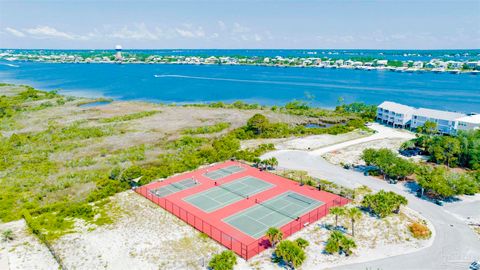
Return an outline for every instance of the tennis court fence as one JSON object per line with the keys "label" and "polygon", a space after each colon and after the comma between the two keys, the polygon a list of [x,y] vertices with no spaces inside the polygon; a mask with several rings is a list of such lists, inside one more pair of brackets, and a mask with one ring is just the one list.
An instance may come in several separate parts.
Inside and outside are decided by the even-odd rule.
{"label": "tennis court fence", "polygon": [[[193,214],[165,198],[158,197],[152,194],[147,186],[143,186],[135,189],[136,192],[168,211],[199,231],[206,234],[211,238],[237,254],[241,257],[247,260],[258,254],[270,246],[269,240],[265,237],[259,239],[248,243],[235,239],[227,233]],[[304,227],[314,222],[327,215],[331,207],[342,206],[350,202],[347,198],[339,197],[337,199],[325,203],[319,207],[305,214],[298,219],[293,220],[287,224],[280,228],[285,238],[300,230]]]}

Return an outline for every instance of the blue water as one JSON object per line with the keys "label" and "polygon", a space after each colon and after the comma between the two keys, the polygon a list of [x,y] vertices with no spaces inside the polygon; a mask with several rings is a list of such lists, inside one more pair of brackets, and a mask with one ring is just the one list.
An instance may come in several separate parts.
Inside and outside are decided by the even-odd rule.
{"label": "blue water", "polygon": [[31,62],[8,62],[15,65],[0,65],[0,81],[4,82],[30,84],[38,88],[48,90],[60,89],[60,92],[92,97],[109,97],[121,100],[142,100],[171,103],[184,103],[222,101],[229,102],[240,100],[268,105],[282,104],[295,99],[304,99],[314,96],[313,100],[308,101],[315,105],[330,108],[335,107],[340,96],[347,102],[361,101],[370,104],[378,104],[385,100],[394,101],[414,106],[465,112],[480,112],[480,76],[467,74],[415,73],[402,73],[386,71],[372,71],[337,69],[301,68],[288,68],[253,66],[199,65],[131,64],[58,64]]}

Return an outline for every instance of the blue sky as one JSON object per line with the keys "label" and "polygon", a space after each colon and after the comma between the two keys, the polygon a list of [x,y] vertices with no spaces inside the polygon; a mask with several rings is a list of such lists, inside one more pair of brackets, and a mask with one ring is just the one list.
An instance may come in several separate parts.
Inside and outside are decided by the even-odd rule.
{"label": "blue sky", "polygon": [[135,1],[131,0],[115,1],[82,1],[0,0],[0,48],[112,48],[119,43],[125,48],[336,48],[381,49],[433,49],[480,48],[480,0],[464,1],[403,1],[399,0],[383,1],[252,1]]}

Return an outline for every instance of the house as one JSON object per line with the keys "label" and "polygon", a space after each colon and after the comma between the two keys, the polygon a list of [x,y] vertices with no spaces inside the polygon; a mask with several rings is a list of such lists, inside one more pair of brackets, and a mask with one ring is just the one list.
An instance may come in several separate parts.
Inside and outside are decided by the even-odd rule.
{"label": "house", "polygon": [[416,61],[413,63],[413,67],[419,69],[423,68],[424,64],[422,61]]}
{"label": "house", "polygon": [[473,130],[480,129],[480,114],[475,114],[477,115],[472,115],[461,117],[456,119],[456,129],[459,130]]}
{"label": "house", "polygon": [[452,135],[456,133],[456,119],[466,116],[465,114],[454,112],[445,111],[430,109],[423,108],[419,108],[413,112],[411,123],[411,128],[415,129],[424,125],[426,121],[435,122],[440,133]]}
{"label": "house", "polygon": [[389,101],[385,101],[377,107],[377,120],[383,123],[394,127],[405,128],[409,126],[412,118],[412,115],[415,110],[415,108],[401,104]]}
{"label": "house", "polygon": [[388,62],[388,60],[377,60],[376,62],[376,66],[383,66],[383,67],[387,66]]}

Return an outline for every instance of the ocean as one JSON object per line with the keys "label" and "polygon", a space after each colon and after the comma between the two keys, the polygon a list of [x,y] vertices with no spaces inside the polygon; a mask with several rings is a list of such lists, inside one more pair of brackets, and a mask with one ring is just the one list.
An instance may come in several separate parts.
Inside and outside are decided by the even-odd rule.
{"label": "ocean", "polygon": [[336,106],[340,97],[347,102],[364,102],[368,104],[378,104],[386,100],[397,102],[413,106],[464,112],[480,112],[480,75],[431,73],[402,73],[390,71],[306,68],[290,68],[255,66],[151,64],[89,64],[22,62],[0,62],[0,82],[28,84],[43,90],[57,90],[61,93],[89,97],[108,97],[118,100],[138,100],[168,103],[199,103],[220,101],[229,102],[240,100],[251,103],[258,103],[266,105],[281,105],[293,100],[302,100],[316,106],[331,108]]}

